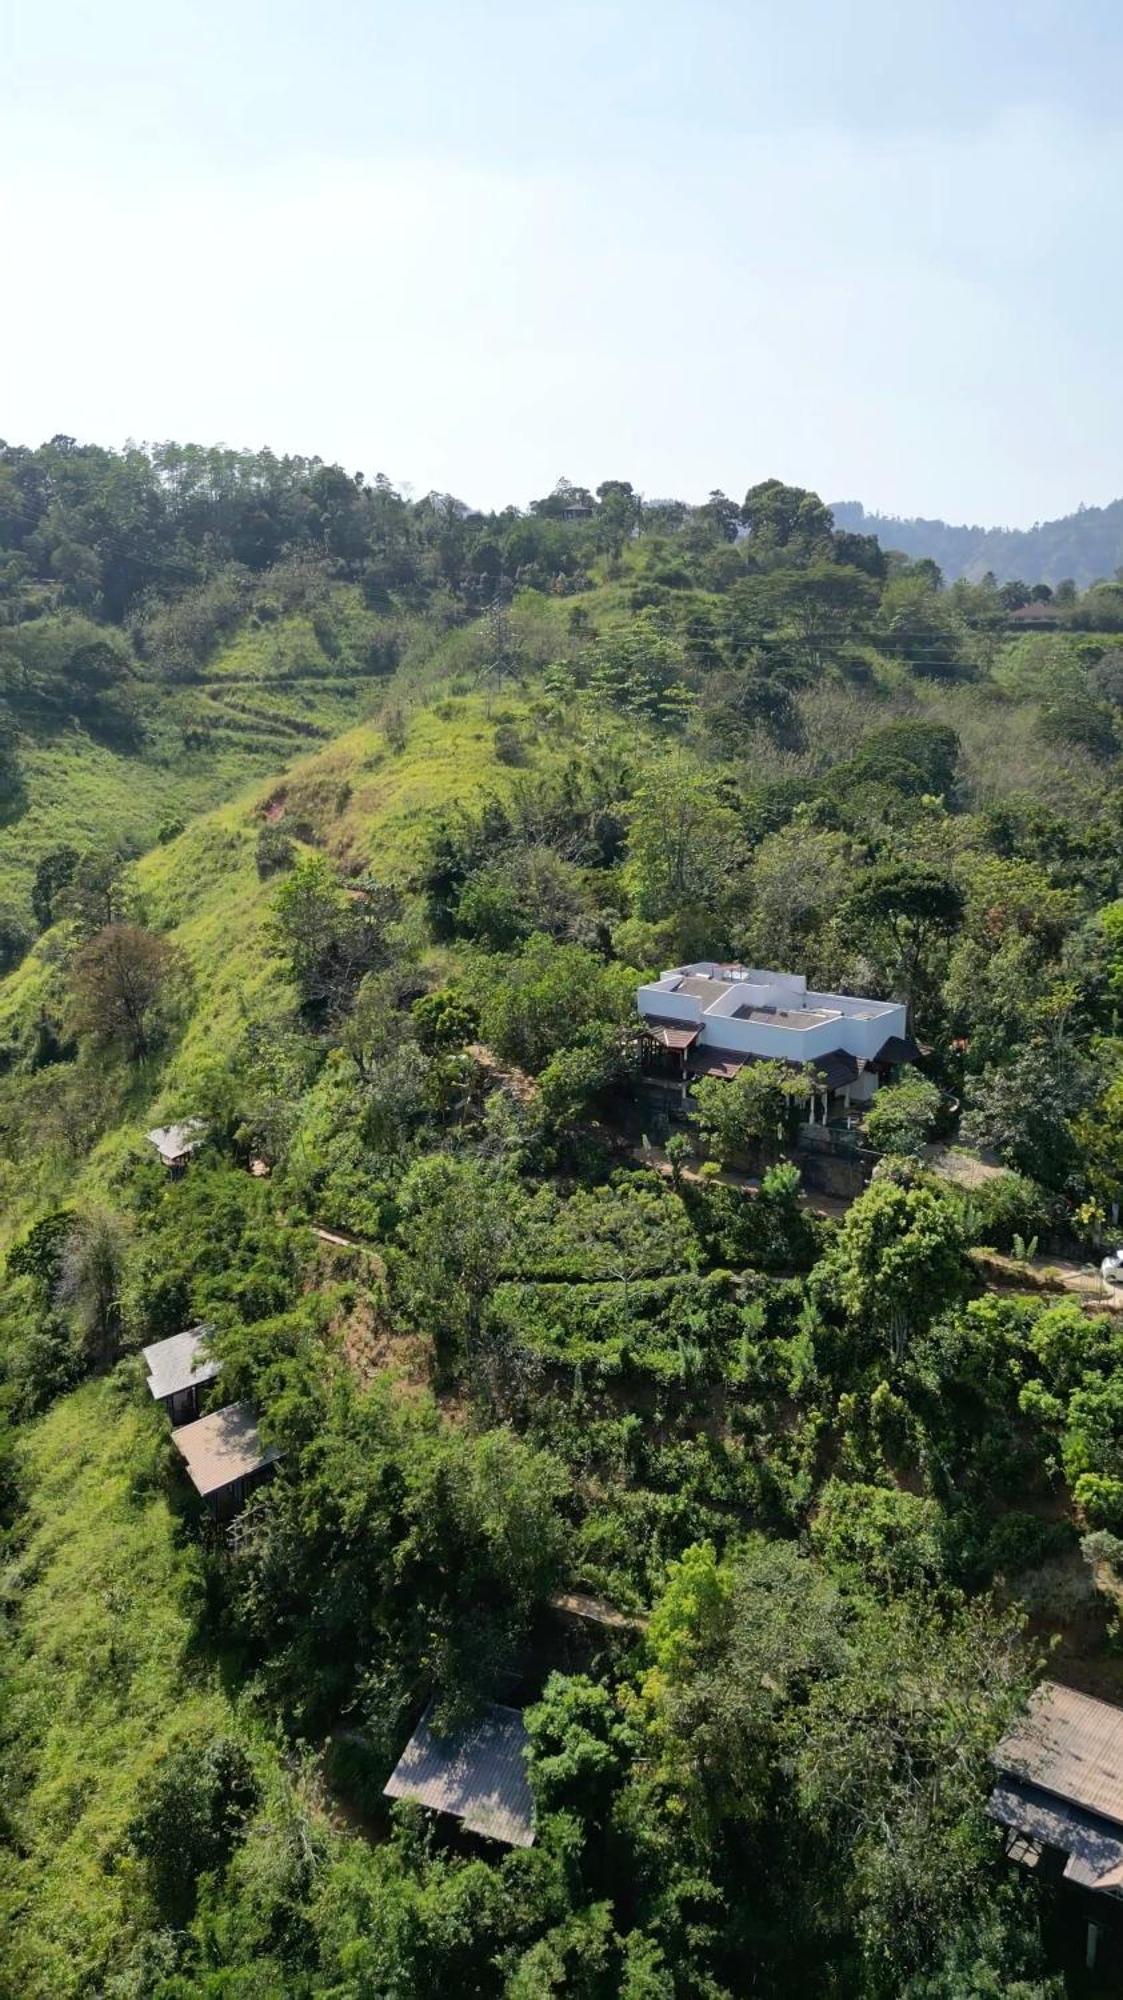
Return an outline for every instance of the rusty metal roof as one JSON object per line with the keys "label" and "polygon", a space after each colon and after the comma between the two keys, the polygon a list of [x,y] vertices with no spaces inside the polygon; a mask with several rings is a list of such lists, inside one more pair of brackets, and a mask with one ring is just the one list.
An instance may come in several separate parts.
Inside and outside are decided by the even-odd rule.
{"label": "rusty metal roof", "polygon": [[204,1343],[211,1328],[201,1324],[141,1349],[149,1370],[148,1386],[153,1397],[160,1400],[181,1392],[193,1386],[201,1386],[213,1380],[219,1373],[221,1364],[208,1353]]}
{"label": "rusty metal roof", "polygon": [[728,1080],[736,1076],[743,1067],[752,1065],[764,1059],[750,1054],[703,1047],[695,1050],[688,1060],[688,1075],[692,1078],[714,1076]]}
{"label": "rusty metal roof", "polygon": [[184,1457],[188,1473],[201,1496],[206,1497],[261,1469],[277,1458],[276,1450],[261,1443],[252,1404],[244,1401],[211,1413],[172,1432],[173,1441]]}
{"label": "rusty metal roof", "polygon": [[993,1757],[999,1769],[1054,1797],[1079,1806],[1116,1825],[1123,1826],[1123,1708],[1080,1693],[1059,1683],[1046,1681],[1036,1690],[1025,1715],[1000,1743]]}
{"label": "rusty metal roof", "polygon": [[467,1830],[513,1846],[530,1847],[535,1839],[534,1807],[525,1765],[527,1734],[520,1711],[492,1703],[476,1723],[440,1739],[430,1729],[431,1708],[427,1710],[383,1790],[388,1797],[408,1799],[460,1819]]}

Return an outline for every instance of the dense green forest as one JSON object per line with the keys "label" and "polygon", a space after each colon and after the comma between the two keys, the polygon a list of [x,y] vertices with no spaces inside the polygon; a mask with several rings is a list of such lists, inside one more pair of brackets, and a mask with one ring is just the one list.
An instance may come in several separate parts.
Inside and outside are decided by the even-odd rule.
{"label": "dense green forest", "polygon": [[[0,453],[0,1250],[0,1503],[5,1562],[0,1749],[0,1979],[27,2000],[578,1995],[593,2000],[805,1994],[883,2000],[1086,1992],[1062,1898],[1011,1868],[987,1811],[991,1750],[1045,1668],[1108,1698],[1123,1694],[1123,1402],[1119,1318],[1057,1275],[1103,1255],[1123,1191],[1123,588],[955,582],[835,523],[817,496],[772,480],[698,506],[644,503],[622,479],[488,515],[314,462],[173,445],[115,453],[64,439]],[[801,1184],[798,1078],[769,1063],[675,1103],[644,1079],[636,985],[684,958],[733,955],[908,1004],[922,1055],[837,1145],[868,1183],[830,1203]],[[425,1707],[447,1728],[495,1698],[525,1710],[538,1837],[509,1853],[383,1798],[384,1782]],[[138,1350],[201,1321],[223,1366],[210,1403],[250,1399],[279,1462],[230,1535],[192,1497]],[[183,1177],[167,1176],[145,1133],[193,1117],[207,1134]],[[554,1601],[577,1592],[614,1608],[612,1623],[575,1619]],[[1056,608],[1047,631],[1014,622],[1031,602]]]}
{"label": "dense green forest", "polygon": [[1082,507],[1072,514],[1022,530],[950,524],[939,519],[905,518],[867,512],[859,502],[835,503],[832,509],[837,525],[850,531],[875,535],[886,549],[898,551],[913,559],[927,557],[936,561],[950,581],[965,578],[977,582],[990,571],[1000,583],[1026,578],[1056,586],[1068,581],[1082,590],[1103,579],[1115,577],[1123,563],[1123,498],[1102,507]]}

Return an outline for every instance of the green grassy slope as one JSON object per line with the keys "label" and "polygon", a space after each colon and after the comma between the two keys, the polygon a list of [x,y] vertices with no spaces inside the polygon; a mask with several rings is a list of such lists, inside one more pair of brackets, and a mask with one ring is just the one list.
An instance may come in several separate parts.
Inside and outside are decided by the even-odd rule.
{"label": "green grassy slope", "polygon": [[201,1594],[197,1557],[177,1541],[172,1517],[154,1472],[161,1449],[160,1429],[151,1412],[120,1398],[110,1381],[90,1382],[62,1400],[25,1434],[28,1528],[9,1587],[19,1609],[6,1650],[7,1733],[17,1745],[29,1785],[17,1808],[14,1843],[0,1864],[0,1919],[10,1988],[31,2000],[64,2000],[94,1992],[130,1922],[130,1905],[140,1893],[125,1841],[139,1786],[173,1739],[199,1728],[211,1733],[243,1734],[214,1670],[192,1651],[192,1629]]}
{"label": "green grassy slope", "polygon": [[[0,1923],[9,1936],[8,1975],[27,2000],[64,2000],[97,1990],[137,1926],[137,1899],[144,1894],[126,1838],[140,1788],[173,1738],[194,1730],[245,1735],[247,1728],[191,1641],[201,1586],[197,1554],[180,1542],[158,1470],[166,1445],[151,1412],[102,1379],[65,1396],[24,1433],[28,1519],[9,1587],[16,1609],[4,1670],[9,1686],[6,1732],[18,1746],[23,1777],[12,1851],[0,1869]],[[493,703],[473,695],[414,712],[403,749],[393,752],[376,726],[364,724],[196,819],[181,836],[141,857],[136,878],[150,921],[169,930],[192,964],[194,987],[189,1024],[160,1087],[164,1102],[236,1029],[242,1004],[277,976],[265,952],[263,930],[276,882],[258,879],[253,850],[266,802],[283,804],[309,825],[318,845],[352,865],[369,864],[390,878],[408,872],[429,810],[512,784],[516,774],[495,760]],[[52,971],[49,935],[4,987],[8,1014],[32,1007]],[[147,1113],[109,1134],[83,1172],[94,1185],[147,1122]],[[526,700],[504,699],[503,713],[526,720]]]}

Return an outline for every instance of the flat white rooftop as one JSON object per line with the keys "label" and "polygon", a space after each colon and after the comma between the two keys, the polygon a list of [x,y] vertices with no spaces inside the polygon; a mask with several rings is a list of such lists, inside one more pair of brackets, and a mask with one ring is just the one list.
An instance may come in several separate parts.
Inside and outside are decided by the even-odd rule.
{"label": "flat white rooftop", "polygon": [[809,991],[805,976],[746,966],[739,962],[702,961],[670,969],[641,991],[647,993],[678,993],[696,1001],[701,1013],[804,1031],[844,1018],[873,1021],[897,1011],[897,1004],[861,996]]}

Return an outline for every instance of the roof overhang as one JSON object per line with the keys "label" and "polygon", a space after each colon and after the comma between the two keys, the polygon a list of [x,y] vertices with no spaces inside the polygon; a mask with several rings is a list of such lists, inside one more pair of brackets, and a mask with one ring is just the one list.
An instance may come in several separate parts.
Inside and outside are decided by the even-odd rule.
{"label": "roof overhang", "polygon": [[1048,1848],[1067,1855],[1063,1878],[1072,1883],[1105,1894],[1123,1897],[1123,1829],[1065,1800],[1056,1797],[1017,1778],[1004,1774],[992,1793],[987,1807],[992,1818],[1039,1849]]}
{"label": "roof overhang", "polygon": [[815,1081],[824,1083],[830,1091],[842,1090],[855,1082],[860,1074],[860,1066],[858,1060],[844,1050],[834,1050],[821,1057],[809,1059],[808,1067],[812,1070]]}
{"label": "roof overhang", "polygon": [[642,1017],[644,1031],[661,1046],[669,1050],[684,1051],[692,1047],[701,1033],[701,1024],[687,1024],[671,1018],[646,1015]]}
{"label": "roof overhang", "polygon": [[900,1065],[916,1063],[923,1053],[926,1053],[911,1035],[901,1036],[893,1034],[889,1036],[872,1061],[879,1064]]}
{"label": "roof overhang", "polygon": [[710,1076],[731,1080],[744,1068],[762,1059],[752,1055],[705,1048],[688,1058],[687,1071],[689,1078],[700,1078]]}

